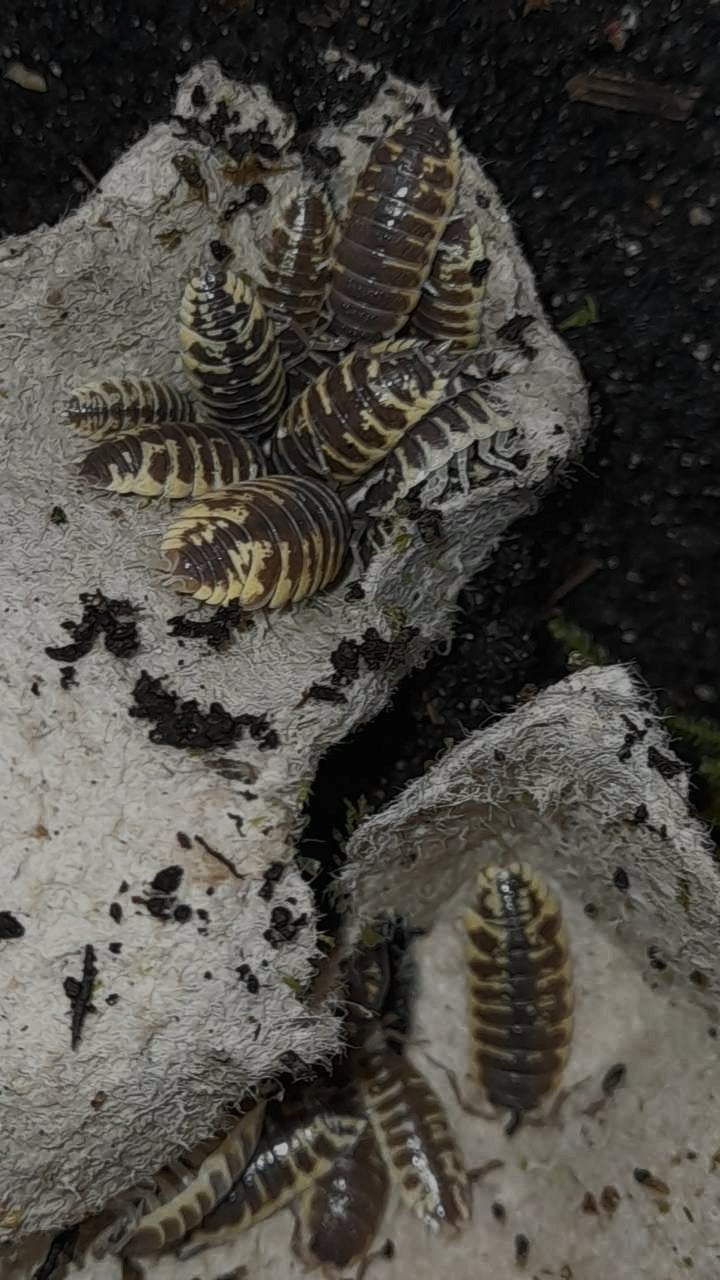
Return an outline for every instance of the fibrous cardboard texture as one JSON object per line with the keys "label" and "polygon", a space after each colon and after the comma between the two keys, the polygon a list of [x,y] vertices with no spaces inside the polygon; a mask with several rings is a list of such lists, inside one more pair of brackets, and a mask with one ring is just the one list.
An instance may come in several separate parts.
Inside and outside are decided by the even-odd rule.
{"label": "fibrous cardboard texture", "polygon": [[[224,237],[238,269],[257,270],[256,238],[270,225],[279,194],[296,177],[301,159],[293,149],[293,121],[258,88],[232,84],[212,62],[195,69],[179,89],[177,114],[190,116],[192,88],[204,86],[203,122],[224,102],[239,131],[266,122],[284,161],[265,181],[272,200],[224,222],[221,212],[238,193],[228,185],[222,158],[169,123],[152,128],[115,166],[82,207],[57,226],[7,240],[0,249],[1,524],[3,855],[0,871],[0,907],[23,925],[24,935],[0,942],[0,1240],[73,1222],[211,1131],[218,1111],[269,1076],[323,1059],[337,1046],[337,1023],[329,1006],[309,1012],[294,993],[308,981],[316,951],[312,894],[290,861],[303,807],[320,754],[381,708],[400,677],[450,636],[457,592],[488,558],[512,520],[533,508],[549,478],[580,444],[587,427],[587,398],[576,363],[548,326],[504,208],[475,160],[464,156],[463,199],[476,195],[490,260],[484,342],[518,314],[534,317],[502,388],[515,426],[525,435],[526,469],[440,503],[444,540],[430,546],[407,519],[392,520],[364,576],[362,598],[346,599],[346,583],[313,602],[240,633],[225,653],[168,635],[168,619],[193,607],[178,600],[156,564],[169,506],[87,491],[76,473],[82,445],[59,418],[68,390],[102,375],[147,374],[180,378],[176,316],[184,283],[210,256],[209,243]],[[277,746],[245,736],[229,750],[192,752],[150,742],[148,722],[127,715],[142,669],[181,696],[267,720]],[[97,641],[66,689],[44,647],[66,642],[61,623],[80,614],[79,594],[97,591],[138,605],[139,653],[116,659]],[[392,80],[353,123],[327,129],[318,141],[337,145],[343,159],[328,181],[340,209],[368,149],[359,136],[379,132],[415,99],[432,106],[428,93]],[[329,684],[340,642],[363,643],[372,627],[383,642],[381,659],[360,663],[339,704],[306,697],[313,684]],[[97,972],[80,1043],[72,1050],[66,978],[79,980],[91,946]],[[193,909],[184,924],[147,909],[156,873],[175,865],[183,871],[174,904]],[[294,937],[274,946],[266,935],[277,905],[302,922]],[[190,152],[199,162],[204,188],[187,187],[172,159]],[[259,894],[264,870],[277,861],[288,864],[271,901]]]}
{"label": "fibrous cardboard texture", "polygon": [[[515,1280],[518,1236],[528,1241],[527,1274],[565,1280],[646,1279],[684,1274],[714,1280],[720,1259],[718,1192],[720,1137],[714,1119],[718,1076],[717,1053],[716,875],[703,828],[686,813],[686,782],[645,692],[622,668],[580,672],[447,753],[430,772],[383,811],[366,819],[351,839],[348,874],[361,916],[381,905],[399,908],[428,931],[414,946],[418,980],[408,1053],[440,1093],[469,1168],[501,1160],[474,1188],[472,1222],[460,1234],[433,1236],[393,1197],[373,1249],[391,1239],[395,1251],[373,1265],[386,1280],[432,1280],[447,1273],[457,1280]],[[511,1138],[503,1133],[504,1115],[483,1119],[460,1108],[446,1069],[454,1071],[467,1102],[488,1111],[469,1076],[462,915],[478,868],[489,860],[519,857],[542,869],[561,904],[569,944],[575,1005],[571,1054],[561,1085],[570,1092],[554,1116],[550,1099],[541,1112],[542,1125],[523,1124]],[[147,1265],[148,1280],[211,1280],[271,1276],[276,1280],[299,1280],[306,1273],[291,1252],[293,1214],[286,1210],[223,1246],[181,1262],[171,1254]],[[47,1252],[48,1237],[32,1243],[7,1280],[26,1280]],[[83,1271],[89,1280],[121,1280],[119,1260],[106,1258]],[[682,882],[678,913],[666,889]],[[616,883],[618,865],[625,871],[629,886]],[[417,890],[435,885],[432,902]]]}

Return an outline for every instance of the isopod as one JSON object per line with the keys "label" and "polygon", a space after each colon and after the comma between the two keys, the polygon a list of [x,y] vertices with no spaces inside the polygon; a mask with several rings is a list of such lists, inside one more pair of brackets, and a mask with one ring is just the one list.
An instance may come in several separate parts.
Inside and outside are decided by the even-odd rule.
{"label": "isopod", "polygon": [[475,900],[463,919],[466,931],[472,1070],[493,1105],[509,1109],[517,1122],[523,1113],[535,1107],[557,1083],[569,1055],[573,1003],[567,941],[562,924],[560,905],[540,875],[524,863],[513,863],[510,867],[487,866],[478,875]]}
{"label": "isopod", "polygon": [[329,1110],[325,1111],[307,1106],[288,1112],[270,1115],[254,1155],[232,1189],[191,1235],[180,1251],[181,1258],[189,1257],[202,1248],[224,1243],[288,1205],[315,1181],[327,1173],[340,1152],[353,1145],[367,1124],[363,1118]]}
{"label": "isopod", "polygon": [[467,215],[451,218],[439,243],[430,274],[423,288],[418,305],[412,316],[412,330],[433,340],[451,343],[458,348],[474,348],[480,343],[480,320],[486,288],[487,263],[482,237],[477,223]]}
{"label": "isopod", "polygon": [[408,1208],[432,1231],[461,1227],[471,1216],[470,1183],[458,1145],[452,1132],[441,1100],[422,1075],[406,1058],[392,1051],[379,1037],[359,1054],[357,1072],[359,1088],[369,1120],[391,1176]]}
{"label": "isopod", "polygon": [[348,496],[349,506],[357,514],[378,516],[385,513],[421,483],[433,500],[438,500],[444,493],[452,476],[456,473],[461,488],[466,491],[481,481],[475,465],[482,469],[482,478],[504,472],[515,476],[519,469],[506,454],[506,450],[515,449],[516,431],[505,402],[488,384],[461,376],[449,385],[447,393],[402,436],[380,465],[363,481],[353,487]]}
{"label": "isopod", "polygon": [[350,522],[344,504],[329,486],[308,477],[272,476],[238,485],[234,490],[207,495],[203,500],[184,509],[169,528],[161,545],[178,590],[210,604],[227,604],[236,599],[243,609],[276,609],[314,595],[332,583],[339,574],[349,546]]}
{"label": "isopod", "polygon": [[148,378],[124,377],[104,379],[73,389],[63,414],[63,421],[84,435],[99,440],[117,435],[125,430],[147,424],[154,425],[169,422],[193,422],[196,416],[195,407],[191,398],[166,381]]}
{"label": "isopod", "polygon": [[132,493],[150,497],[163,496],[172,499],[197,497],[265,474],[265,460],[259,447],[249,438],[217,427],[186,423],[134,428],[95,446],[83,459],[80,469],[82,477],[96,487],[124,494]]}
{"label": "isopod", "polygon": [[415,423],[425,416],[439,401],[449,382],[441,361],[430,360],[423,344],[408,340],[398,340],[364,352],[356,351],[342,359],[337,365],[324,369],[294,400],[281,419],[274,445],[274,461],[279,470],[322,476],[339,485],[351,484],[385,458]]}
{"label": "isopod", "polygon": [[164,1168],[154,1179],[154,1187],[149,1191],[142,1191],[136,1207],[129,1217],[120,1215],[112,1227],[93,1243],[92,1253],[101,1258],[105,1252],[120,1253],[127,1257],[139,1257],[154,1253],[182,1237],[202,1220],[230,1190],[247,1165],[258,1143],[265,1113],[265,1102],[261,1101],[248,1109],[221,1141],[210,1140],[200,1144],[181,1160]]}
{"label": "isopod", "polygon": [[432,115],[419,115],[393,129],[373,146],[366,166],[357,179],[334,253],[329,302],[337,330],[356,338],[392,337],[401,329],[416,306],[454,202],[460,169],[459,146],[456,134],[444,121]]}
{"label": "isopod", "polygon": [[334,215],[328,198],[320,188],[298,187],[283,203],[263,248],[263,271],[267,283],[259,286],[258,293],[265,308],[274,315],[293,321],[307,334],[311,334],[318,324],[329,287],[330,254],[335,232]]}
{"label": "isopod", "polygon": [[209,419],[217,425],[260,436],[272,430],[282,410],[286,396],[286,378],[273,325],[249,281],[233,272],[217,268],[206,270],[187,284],[180,307],[180,341],[185,372],[203,405]]}
{"label": "isopod", "polygon": [[347,1149],[336,1156],[328,1172],[305,1192],[299,1205],[297,1229],[293,1237],[293,1249],[307,1267],[319,1267],[327,1275],[333,1275],[364,1260],[378,1232],[386,1210],[390,1187],[388,1171],[373,1132],[368,1129]]}

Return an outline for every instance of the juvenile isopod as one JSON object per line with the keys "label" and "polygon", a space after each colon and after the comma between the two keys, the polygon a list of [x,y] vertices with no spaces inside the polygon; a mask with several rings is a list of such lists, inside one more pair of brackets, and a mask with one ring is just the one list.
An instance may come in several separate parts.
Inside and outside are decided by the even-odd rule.
{"label": "juvenile isopod", "polygon": [[204,1219],[180,1251],[180,1257],[189,1257],[201,1249],[226,1242],[289,1204],[329,1171],[338,1153],[353,1145],[367,1123],[360,1117],[321,1110],[308,1106],[285,1114],[281,1111],[269,1115],[255,1153],[242,1174],[225,1197]]}
{"label": "juvenile isopod", "polygon": [[198,497],[263,475],[266,469],[263,454],[255,442],[239,434],[216,427],[187,423],[134,428],[95,446],[83,459],[80,469],[82,477],[96,487],[124,494],[137,494],[149,497],[164,496],[171,499]]}
{"label": "juvenile isopod", "polygon": [[294,399],[281,420],[274,446],[275,463],[279,470],[322,476],[339,485],[351,484],[384,459],[416,422],[425,416],[439,401],[449,381],[441,363],[430,360],[423,344],[408,340],[398,340],[364,352],[356,351],[322,372]]}
{"label": "juvenile isopod", "polygon": [[276,609],[308,598],[331,584],[339,574],[349,546],[350,521],[344,504],[329,486],[305,476],[272,476],[239,485],[234,490],[207,495],[203,500],[184,509],[167,531],[161,547],[178,590],[210,604],[227,604],[236,599],[243,609]]}
{"label": "juvenile isopod", "polygon": [[311,334],[318,324],[329,287],[330,255],[335,232],[334,215],[328,198],[321,188],[301,185],[284,200],[263,246],[263,271],[267,283],[258,287],[259,296],[267,311],[279,318],[293,321],[307,334]]}
{"label": "juvenile isopod", "polygon": [[356,338],[391,337],[399,332],[416,306],[454,202],[460,168],[458,140],[453,130],[437,116],[420,115],[395,127],[372,147],[366,166],[357,179],[334,253],[329,303],[337,330]]}
{"label": "juvenile isopod", "polygon": [[259,436],[272,430],[282,410],[286,395],[286,378],[273,325],[249,282],[232,272],[218,268],[207,270],[192,279],[186,287],[180,309],[180,341],[185,372],[203,405],[207,417],[218,425]]}
{"label": "juvenile isopod", "polygon": [[488,866],[478,875],[475,899],[464,919],[466,931],[472,1071],[493,1105],[511,1110],[516,1122],[525,1112],[536,1107],[547,1093],[556,1086],[570,1051],[573,1003],[567,942],[562,923],[560,905],[540,875],[521,862],[508,867]]}
{"label": "juvenile isopod", "polygon": [[358,1085],[367,1115],[393,1181],[407,1207],[433,1231],[460,1228],[471,1216],[470,1184],[459,1147],[452,1132],[441,1100],[422,1075],[405,1057],[390,1050],[379,1036],[359,1054],[357,1072]]}
{"label": "juvenile isopod", "polygon": [[473,348],[479,345],[481,316],[486,287],[487,264],[482,236],[476,222],[466,214],[450,220],[439,243],[430,274],[423,288],[418,305],[412,316],[412,330],[427,338],[450,343],[459,348]]}
{"label": "juvenile isopod", "polygon": [[172,422],[193,422],[196,416],[195,407],[191,397],[166,381],[148,378],[123,377],[105,379],[76,388],[69,397],[63,416],[65,422],[83,435],[100,440],[114,436],[128,429],[144,425]]}

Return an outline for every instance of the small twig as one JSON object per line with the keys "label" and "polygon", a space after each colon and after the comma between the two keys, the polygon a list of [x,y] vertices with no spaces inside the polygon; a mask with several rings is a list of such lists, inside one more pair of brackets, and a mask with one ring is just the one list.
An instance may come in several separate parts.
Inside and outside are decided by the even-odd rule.
{"label": "small twig", "polygon": [[93,985],[97,976],[96,957],[93,946],[88,944],[85,948],[84,952],[82,977],[75,995],[72,997],[71,1047],[74,1051],[80,1043],[85,1016],[87,1012],[91,1011],[91,998]]}
{"label": "small twig", "polygon": [[240,879],[245,878],[237,869],[232,861],[219,851],[214,849],[200,836],[196,835],[194,838],[197,844],[199,844],[206,853],[217,860],[237,878]]}
{"label": "small twig", "polygon": [[578,587],[585,582],[603,567],[603,562],[595,558],[589,558],[581,561],[576,567],[548,598],[543,613],[544,618],[550,616],[557,604]]}

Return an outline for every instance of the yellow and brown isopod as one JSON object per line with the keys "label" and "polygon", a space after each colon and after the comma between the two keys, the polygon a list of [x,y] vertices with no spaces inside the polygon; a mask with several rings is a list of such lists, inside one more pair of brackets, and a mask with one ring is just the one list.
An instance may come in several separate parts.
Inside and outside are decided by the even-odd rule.
{"label": "yellow and brown isopod", "polygon": [[154,1177],[151,1185],[126,1193],[127,1207],[119,1211],[111,1225],[93,1239],[90,1251],[95,1258],[121,1253],[125,1257],[140,1257],[157,1252],[171,1242],[179,1240],[226,1196],[252,1156],[259,1139],[265,1112],[265,1102],[261,1101],[248,1108],[223,1137],[209,1139],[200,1143],[178,1160],[162,1168]]}
{"label": "yellow and brown isopod", "polygon": [[175,499],[201,496],[263,475],[266,469],[263,455],[256,442],[239,434],[216,427],[188,423],[138,427],[96,445],[83,459],[80,469],[81,476],[94,486],[119,493]]}
{"label": "yellow and brown isopod", "polygon": [[286,1114],[281,1110],[270,1114],[256,1151],[245,1170],[222,1201],[207,1215],[179,1252],[179,1257],[186,1258],[203,1248],[225,1243],[289,1204],[330,1170],[337,1155],[354,1144],[367,1122],[361,1117],[307,1107]]}
{"label": "yellow and brown isopod", "polygon": [[502,473],[518,474],[519,468],[500,450],[500,445],[512,448],[517,435],[507,405],[490,384],[460,376],[431,410],[410,427],[386,458],[365,480],[361,480],[350,492],[348,501],[354,513],[365,515],[382,515],[421,483],[434,502],[444,493],[454,472],[462,489],[467,492],[476,483],[472,463],[484,464],[484,476]]}
{"label": "yellow and brown isopod", "polygon": [[107,439],[128,429],[147,424],[159,424],[169,422],[193,422],[196,416],[195,407],[191,398],[167,381],[148,378],[124,377],[120,378],[108,378],[76,388],[71,394],[63,414],[63,421],[82,434],[95,439]]}
{"label": "yellow and brown isopod", "polygon": [[384,459],[413,425],[438,403],[449,381],[441,366],[428,359],[422,345],[411,340],[398,340],[364,352],[355,352],[321,373],[294,400],[282,418],[274,445],[274,461],[279,470],[322,476],[340,485],[351,484]]}
{"label": "yellow and brown isopod", "polygon": [[480,319],[485,295],[488,264],[479,227],[471,217],[463,215],[451,218],[440,241],[430,274],[423,288],[418,305],[412,316],[412,330],[428,338],[450,343],[459,348],[475,348],[480,341]]}
{"label": "yellow and brown isopod", "polygon": [[283,408],[286,396],[286,378],[273,325],[249,282],[235,273],[217,268],[207,270],[192,279],[186,287],[180,309],[180,341],[185,372],[203,405],[209,419],[215,424],[262,437],[272,430]]}
{"label": "yellow and brown isopod", "polygon": [[295,323],[307,334],[312,333],[318,324],[329,287],[330,256],[335,230],[333,211],[327,196],[321,189],[300,186],[283,202],[270,234],[263,246],[263,270],[267,283],[258,287],[259,298],[268,311]]}
{"label": "yellow and brown isopod", "polygon": [[243,609],[280,608],[314,595],[336,580],[349,547],[350,520],[343,502],[328,486],[308,477],[272,476],[239,485],[234,490],[206,495],[205,499],[185,509],[169,528],[161,545],[179,590],[207,603],[225,605],[236,599]]}
{"label": "yellow and brown isopod", "polygon": [[406,1058],[390,1050],[379,1038],[359,1054],[357,1077],[363,1103],[385,1162],[405,1204],[431,1230],[458,1229],[471,1218],[470,1183],[458,1145],[452,1132],[441,1100],[422,1075]]}
{"label": "yellow and brown isopod", "polygon": [[293,1237],[293,1249],[307,1267],[318,1267],[325,1275],[334,1276],[365,1260],[379,1230],[386,1210],[390,1187],[388,1170],[373,1132],[368,1128],[353,1145],[336,1156],[328,1172],[305,1192],[299,1205],[297,1229]]}
{"label": "yellow and brown isopod", "polygon": [[459,175],[459,143],[453,130],[437,116],[421,115],[399,125],[373,145],[366,167],[358,177],[334,255],[329,301],[336,329],[355,338],[393,337],[403,326],[419,301],[421,288],[431,268],[435,252],[453,206]]}
{"label": "yellow and brown isopod", "polygon": [[567,945],[559,903],[540,875],[521,862],[508,867],[488,866],[478,875],[475,901],[464,917],[467,945],[472,1070],[493,1105],[509,1109],[516,1124],[525,1112],[535,1107],[557,1083],[570,1053],[573,1002]]}

